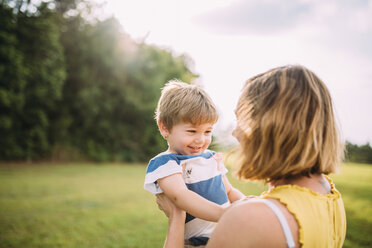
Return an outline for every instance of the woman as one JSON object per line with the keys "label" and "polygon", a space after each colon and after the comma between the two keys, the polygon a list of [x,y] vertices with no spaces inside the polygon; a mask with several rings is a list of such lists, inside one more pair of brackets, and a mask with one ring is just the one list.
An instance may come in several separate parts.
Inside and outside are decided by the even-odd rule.
{"label": "woman", "polygon": [[[238,202],[227,209],[219,221],[208,242],[207,247],[342,247],[346,232],[346,216],[341,196],[327,174],[336,172],[343,157],[343,150],[336,124],[330,95],[324,83],[313,73],[302,66],[285,66],[273,69],[253,77],[246,82],[236,107],[237,126],[233,134],[240,142],[240,167],[238,171],[239,178],[266,181],[269,185],[269,190],[258,197],[250,197]],[[163,195],[158,195],[157,200],[159,207],[169,216],[169,230],[164,247],[183,247],[183,225],[185,213],[177,208]]]}

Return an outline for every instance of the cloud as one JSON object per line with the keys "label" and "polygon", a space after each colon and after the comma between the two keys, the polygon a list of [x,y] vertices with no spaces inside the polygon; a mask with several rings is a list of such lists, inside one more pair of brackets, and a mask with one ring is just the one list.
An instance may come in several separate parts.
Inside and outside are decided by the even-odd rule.
{"label": "cloud", "polygon": [[310,13],[311,9],[309,4],[303,1],[289,0],[285,1],[285,2],[277,0],[262,0],[260,1],[242,1],[233,3],[229,6],[222,9],[213,10],[198,17],[196,21],[207,28],[217,33],[238,34],[243,34],[248,32],[259,33],[272,33],[294,28],[303,19]]}
{"label": "cloud", "polygon": [[212,10],[196,17],[194,21],[208,31],[221,35],[263,35],[268,36],[286,34],[290,33],[297,38],[304,39],[304,42],[318,43],[333,50],[343,50],[350,53],[372,58],[372,49],[370,44],[372,44],[372,1],[364,0],[357,0],[353,1],[347,0],[288,0],[284,1],[278,0],[245,0],[234,2],[226,7]]}
{"label": "cloud", "polygon": [[326,1],[320,0],[288,0],[284,1],[278,0],[243,0],[239,1],[235,1],[231,4],[222,8],[218,8],[202,14],[195,18],[196,22],[208,29],[218,33],[236,34],[259,33],[268,33],[285,31],[303,25],[312,25],[319,28],[330,27],[345,27],[354,29],[358,31],[367,31],[372,29],[372,1],[364,0],[357,0],[353,1],[347,0],[330,0]]}

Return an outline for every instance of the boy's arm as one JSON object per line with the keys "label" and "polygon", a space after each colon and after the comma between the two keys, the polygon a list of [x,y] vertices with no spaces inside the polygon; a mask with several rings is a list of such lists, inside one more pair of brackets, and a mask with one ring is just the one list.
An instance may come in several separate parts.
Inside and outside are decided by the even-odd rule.
{"label": "boy's arm", "polygon": [[226,175],[222,175],[223,182],[225,186],[226,191],[228,198],[231,203],[241,199],[245,197],[243,193],[242,193],[237,189],[232,186],[229,181]]}
{"label": "boy's arm", "polygon": [[173,174],[167,177],[158,180],[159,185],[162,190],[167,197],[178,207],[184,210],[195,217],[209,221],[217,222],[224,211],[223,207],[204,198],[192,191],[188,190],[183,180],[182,176],[179,172],[178,174]]}

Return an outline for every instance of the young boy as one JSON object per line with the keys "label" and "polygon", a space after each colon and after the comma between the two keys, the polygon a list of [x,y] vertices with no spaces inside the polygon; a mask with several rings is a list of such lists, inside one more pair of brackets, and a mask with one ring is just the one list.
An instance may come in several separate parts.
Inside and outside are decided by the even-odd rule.
{"label": "young boy", "polygon": [[175,81],[171,81],[163,88],[156,112],[156,119],[161,135],[168,141],[168,150],[154,157],[149,163],[146,174],[144,188],[154,194],[163,193],[177,206],[186,211],[185,243],[197,246],[206,244],[216,224],[225,209],[229,204],[244,197],[242,193],[231,186],[226,176],[227,170],[223,164],[220,155],[207,149],[211,142],[213,126],[218,118],[216,107],[206,92],[197,86]]}

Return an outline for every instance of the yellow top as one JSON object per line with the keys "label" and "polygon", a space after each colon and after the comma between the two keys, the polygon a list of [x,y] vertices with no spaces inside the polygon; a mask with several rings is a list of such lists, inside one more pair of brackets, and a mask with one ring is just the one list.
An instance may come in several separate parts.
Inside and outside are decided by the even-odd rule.
{"label": "yellow top", "polygon": [[295,217],[299,226],[299,242],[303,248],[309,247],[326,248],[342,247],[346,233],[346,215],[341,195],[336,189],[331,179],[326,177],[331,185],[331,193],[324,195],[315,192],[310,189],[301,187],[296,185],[284,185],[278,186],[267,192],[265,192],[260,196],[263,198],[273,198],[278,200],[287,207],[287,208]]}

